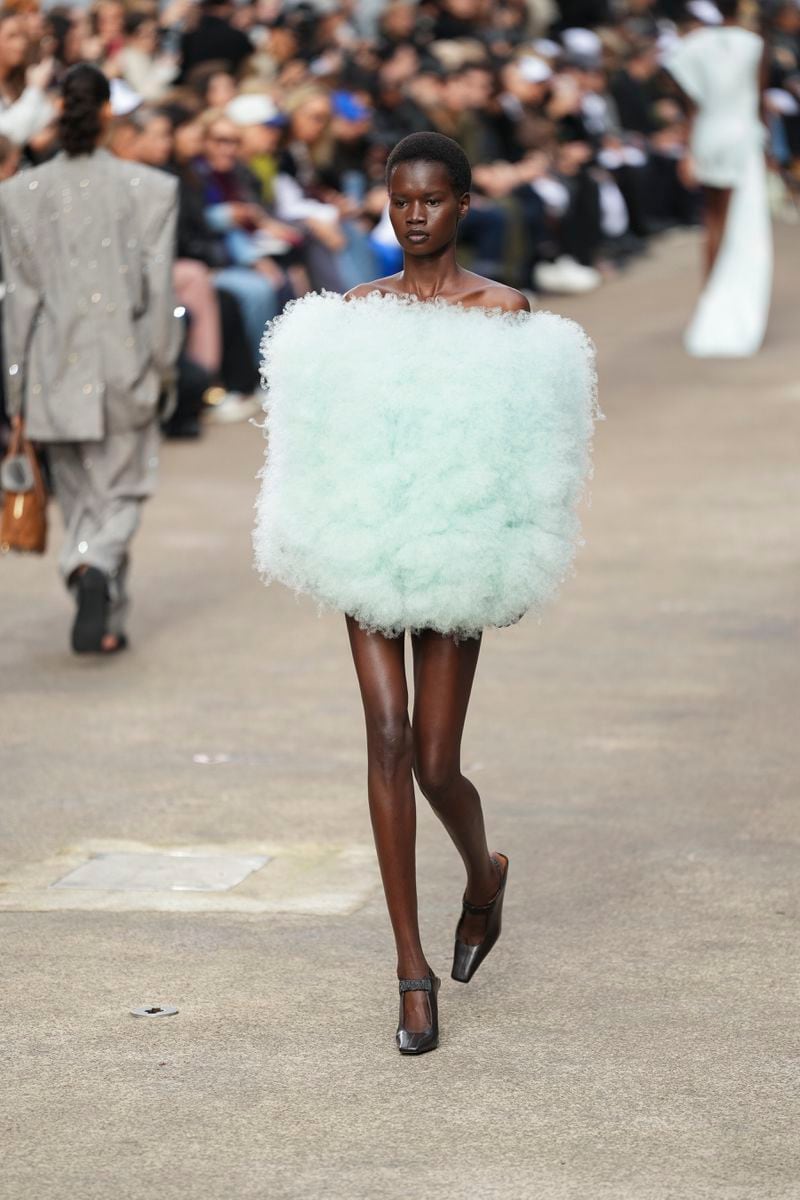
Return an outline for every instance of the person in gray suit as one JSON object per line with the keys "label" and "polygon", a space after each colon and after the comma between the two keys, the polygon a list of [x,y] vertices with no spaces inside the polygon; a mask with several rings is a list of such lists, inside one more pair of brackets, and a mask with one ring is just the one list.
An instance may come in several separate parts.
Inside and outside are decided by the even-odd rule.
{"label": "person in gray suit", "polygon": [[176,181],[160,171],[117,159],[100,146],[112,116],[107,78],[92,65],[80,64],[65,74],[60,128],[61,152],[47,163],[0,184],[0,241],[6,285],[3,313],[9,416],[23,413],[28,437],[47,446],[54,491],[63,514],[66,535],[59,567],[77,605],[71,644],[76,653],[111,652],[124,648],[129,548],[140,519],[141,503],[153,492],[159,449],[159,398],[174,391],[174,365],[182,332],[174,311],[172,276],[177,206]]}

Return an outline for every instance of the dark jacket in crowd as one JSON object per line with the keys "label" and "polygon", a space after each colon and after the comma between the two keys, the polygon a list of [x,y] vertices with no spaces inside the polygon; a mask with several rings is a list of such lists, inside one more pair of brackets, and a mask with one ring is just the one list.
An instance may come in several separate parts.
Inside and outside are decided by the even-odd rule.
{"label": "dark jacket in crowd", "polygon": [[210,269],[226,266],[228,260],[223,237],[211,228],[206,218],[203,182],[191,166],[181,167],[172,164],[167,170],[179,180],[176,258],[196,260],[205,263]]}
{"label": "dark jacket in crowd", "polygon": [[195,29],[184,34],[181,41],[182,78],[186,78],[193,68],[205,62],[212,61],[223,61],[232,73],[236,73],[243,62],[253,54],[253,46],[248,37],[241,31],[231,26],[229,22],[221,17],[210,13],[204,13]]}
{"label": "dark jacket in crowd", "polygon": [[610,89],[617,107],[621,124],[623,129],[649,135],[655,131],[656,125],[653,114],[654,95],[651,87],[646,83],[631,76],[626,70],[622,70],[611,78]]}

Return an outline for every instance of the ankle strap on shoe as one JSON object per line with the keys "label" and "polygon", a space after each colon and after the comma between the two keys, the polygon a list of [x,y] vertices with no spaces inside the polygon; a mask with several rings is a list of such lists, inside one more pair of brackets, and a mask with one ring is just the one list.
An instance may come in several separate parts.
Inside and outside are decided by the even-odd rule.
{"label": "ankle strap on shoe", "polygon": [[481,905],[476,905],[462,898],[463,911],[471,915],[481,915],[489,912],[494,907],[500,892],[500,888],[496,894],[488,903]]}
{"label": "ankle strap on shoe", "polygon": [[419,991],[430,992],[432,987],[431,979],[428,977],[420,979],[399,979],[399,990],[400,994],[411,991]]}
{"label": "ankle strap on shoe", "polygon": [[[492,860],[497,867],[499,876],[499,883],[498,888],[491,900],[482,905],[477,905],[468,901],[465,896],[461,898],[464,912],[473,915],[481,915],[489,912],[495,905],[504,887],[506,875],[506,871],[497,859],[493,858]],[[508,864],[506,859],[506,870]]]}

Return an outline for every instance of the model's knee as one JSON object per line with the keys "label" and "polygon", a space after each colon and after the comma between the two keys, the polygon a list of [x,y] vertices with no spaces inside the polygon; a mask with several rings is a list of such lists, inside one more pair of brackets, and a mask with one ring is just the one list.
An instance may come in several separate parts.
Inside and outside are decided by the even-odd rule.
{"label": "model's knee", "polygon": [[460,777],[460,770],[458,762],[453,760],[452,755],[434,750],[421,750],[417,748],[414,755],[414,774],[421,791],[434,808],[445,801]]}
{"label": "model's knee", "polygon": [[368,735],[369,768],[377,770],[386,777],[392,777],[402,770],[410,770],[413,752],[411,730],[407,714],[399,714],[382,717],[370,723]]}

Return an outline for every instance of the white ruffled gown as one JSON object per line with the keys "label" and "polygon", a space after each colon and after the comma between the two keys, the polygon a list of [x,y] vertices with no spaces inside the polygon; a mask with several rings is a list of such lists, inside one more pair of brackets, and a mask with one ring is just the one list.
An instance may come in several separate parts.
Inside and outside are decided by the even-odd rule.
{"label": "white ruffled gown", "polygon": [[700,357],[743,357],[755,354],[762,345],[768,317],[772,282],[772,243],[764,154],[765,133],[759,115],[759,73],[763,50],[763,39],[748,30],[736,26],[698,29],[684,37],[664,64],[698,108],[692,133],[691,148],[700,182],[708,186],[733,189],[722,243],[716,262],[683,339],[689,354]]}

